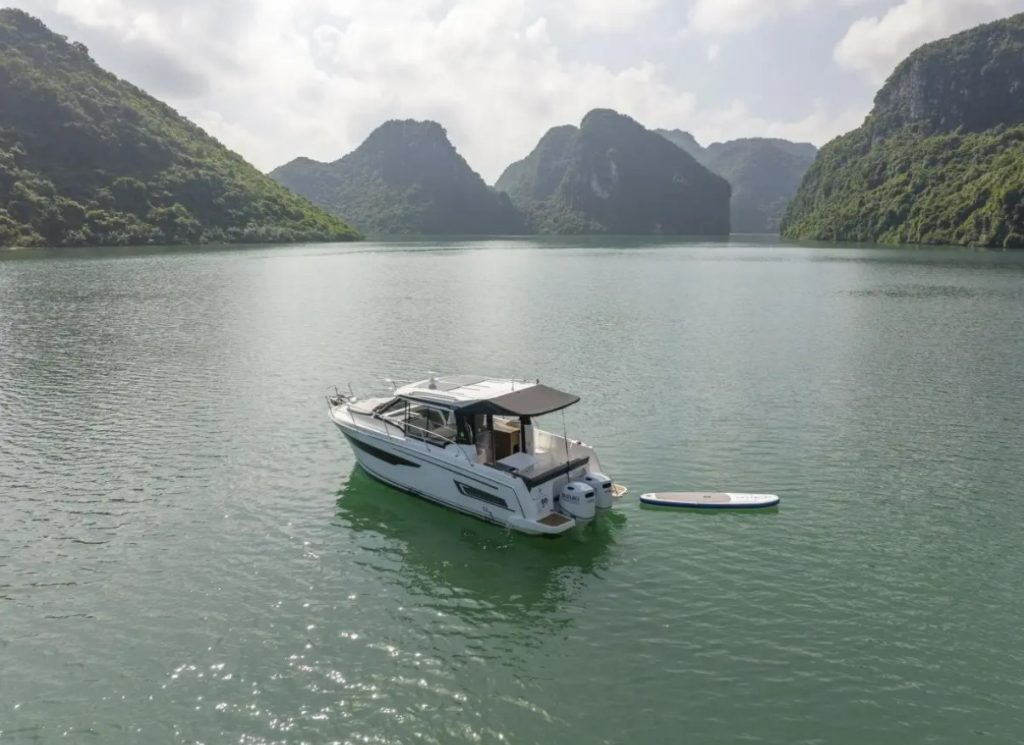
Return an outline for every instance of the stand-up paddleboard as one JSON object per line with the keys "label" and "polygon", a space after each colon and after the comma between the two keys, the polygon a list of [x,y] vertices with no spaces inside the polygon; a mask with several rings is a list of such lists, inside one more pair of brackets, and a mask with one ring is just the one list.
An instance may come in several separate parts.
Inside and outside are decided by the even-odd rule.
{"label": "stand-up paddleboard", "polygon": [[642,504],[654,506],[696,509],[765,509],[777,507],[781,501],[779,496],[766,494],[717,493],[705,492],[661,492],[641,494],[639,498]]}

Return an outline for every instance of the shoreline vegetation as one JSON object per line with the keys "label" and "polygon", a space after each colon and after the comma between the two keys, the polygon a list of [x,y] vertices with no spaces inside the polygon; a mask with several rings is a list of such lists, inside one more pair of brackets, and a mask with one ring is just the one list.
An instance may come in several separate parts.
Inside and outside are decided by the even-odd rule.
{"label": "shoreline vegetation", "polygon": [[874,107],[862,126],[824,146],[783,219],[782,236],[795,240],[866,241],[892,245],[955,245],[1000,248],[1024,248],[1024,13],[980,26],[919,48],[899,65],[876,96]]}
{"label": "shoreline vegetation", "polygon": [[492,187],[473,171],[436,121],[386,121],[352,152],[329,164],[299,157],[265,175],[167,105],[97,66],[83,45],[51,32],[41,21],[16,8],[0,9],[0,247],[228,245],[352,241],[365,237],[602,235],[723,237],[743,233],[778,234],[790,240],[1011,248],[1024,245],[1024,13],[920,47],[894,70],[862,126],[817,150],[812,144],[751,137],[702,147],[688,131],[652,129],[610,109],[594,109],[578,124],[551,128],[527,156],[509,166]]}

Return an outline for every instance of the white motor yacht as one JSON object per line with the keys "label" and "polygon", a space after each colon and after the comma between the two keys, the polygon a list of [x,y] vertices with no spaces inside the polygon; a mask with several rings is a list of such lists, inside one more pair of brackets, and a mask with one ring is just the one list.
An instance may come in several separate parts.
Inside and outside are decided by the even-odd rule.
{"label": "white motor yacht", "polygon": [[396,388],[391,395],[360,400],[354,395],[335,392],[327,397],[330,416],[352,447],[358,463],[367,473],[384,483],[451,508],[524,533],[555,535],[594,518],[597,510],[611,508],[614,497],[624,490],[603,474],[593,447],[535,427],[533,418],[562,410],[578,402],[580,397],[531,381],[465,375],[439,376]]}

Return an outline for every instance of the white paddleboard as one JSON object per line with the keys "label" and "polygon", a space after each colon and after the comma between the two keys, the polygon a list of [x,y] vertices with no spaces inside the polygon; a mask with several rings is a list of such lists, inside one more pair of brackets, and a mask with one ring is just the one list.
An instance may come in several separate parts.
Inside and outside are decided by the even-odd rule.
{"label": "white paddleboard", "polygon": [[781,500],[777,495],[765,494],[720,493],[704,492],[660,492],[642,494],[639,498],[641,502],[648,505],[670,507],[697,509],[764,509],[778,506]]}

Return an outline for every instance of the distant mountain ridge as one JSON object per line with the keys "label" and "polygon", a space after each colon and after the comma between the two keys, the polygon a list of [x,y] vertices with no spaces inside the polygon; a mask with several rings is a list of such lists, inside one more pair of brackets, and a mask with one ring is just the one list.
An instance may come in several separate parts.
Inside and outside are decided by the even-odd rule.
{"label": "distant mountain ridge", "polygon": [[781,139],[767,138],[744,138],[702,147],[692,134],[684,131],[659,129],[655,131],[694,157],[713,172],[725,178],[732,186],[731,209],[732,231],[736,233],[777,233],[789,202],[796,193],[803,177],[817,156],[817,148],[809,143],[796,143]]}
{"label": "distant mountain ridge", "polygon": [[349,240],[359,237],[349,226],[281,187],[169,107],[97,66],[84,46],[51,32],[41,21],[19,10],[5,9],[0,13],[0,246],[127,244]]}
{"label": "distant mountain ridge", "polygon": [[688,153],[699,161],[706,156],[705,149],[690,132],[678,129],[669,130],[665,129],[657,129],[653,130]]}
{"label": "distant mountain ridge", "polygon": [[549,129],[529,155],[508,167],[495,184],[496,188],[509,194],[516,206],[525,213],[531,231],[539,233],[578,233],[728,235],[730,185],[682,150],[630,118],[607,109],[596,109],[587,114],[578,127],[567,125]]}
{"label": "distant mountain ridge", "polygon": [[375,129],[357,149],[333,163],[324,163],[305,158],[298,158],[272,171],[270,177],[331,213],[343,217],[364,232],[382,234],[513,234],[525,232],[523,219],[506,195],[491,189],[457,152],[441,125],[433,121],[392,120]]}
{"label": "distant mountain ridge", "polygon": [[861,127],[827,144],[807,174],[785,217],[782,233],[793,238],[1011,247],[1024,247],[1024,13],[924,45],[899,64],[875,98],[875,106]]}

